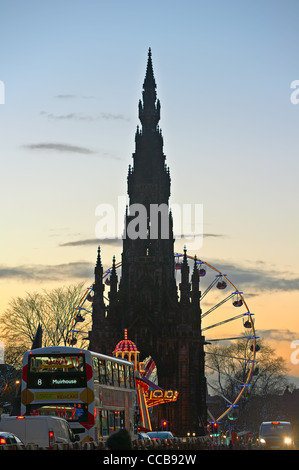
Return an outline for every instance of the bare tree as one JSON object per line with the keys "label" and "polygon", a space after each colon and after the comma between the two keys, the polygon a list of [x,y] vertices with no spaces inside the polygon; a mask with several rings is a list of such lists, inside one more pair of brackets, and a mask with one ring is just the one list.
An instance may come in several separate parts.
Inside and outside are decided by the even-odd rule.
{"label": "bare tree", "polygon": [[[42,293],[27,293],[25,298],[17,297],[12,299],[6,311],[0,316],[0,320],[2,325],[2,333],[1,338],[4,342],[6,346],[6,354],[14,358],[14,362],[19,361],[21,353],[26,350],[30,349],[39,324],[41,325],[43,333],[43,346],[56,345],[69,345],[70,331],[75,325],[77,331],[88,331],[91,319],[91,315],[85,315],[85,323],[75,324],[74,319],[80,302],[86,291],[83,283],[78,284],[61,287],[51,290],[43,290]],[[79,347],[83,347],[87,344],[82,335],[78,334],[78,343]]]}
{"label": "bare tree", "polygon": [[[210,346],[207,348],[206,363],[207,369],[208,383],[210,378],[215,387],[215,391],[225,396],[230,399],[235,395],[235,390],[244,384],[248,376],[251,363],[252,353],[250,349],[252,342],[249,338],[244,335],[244,338],[226,346]],[[288,383],[286,376],[287,370],[286,362],[283,358],[276,355],[275,350],[263,341],[259,340],[259,350],[256,355],[257,362],[252,373],[250,383],[250,395],[258,395],[279,394],[284,392]]]}
{"label": "bare tree", "polygon": [[276,351],[267,344],[264,340],[259,340],[260,349],[257,354],[258,364],[257,363],[256,373],[252,377],[251,384],[252,382],[252,394],[265,396],[271,394],[282,394],[289,384],[286,376],[288,369],[286,362],[284,358],[276,355]]}

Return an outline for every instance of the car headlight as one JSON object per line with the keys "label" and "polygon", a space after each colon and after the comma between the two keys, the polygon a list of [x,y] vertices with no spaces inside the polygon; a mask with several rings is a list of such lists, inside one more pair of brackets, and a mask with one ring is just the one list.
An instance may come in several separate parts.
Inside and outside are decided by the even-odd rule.
{"label": "car headlight", "polygon": [[284,444],[289,445],[293,444],[292,443],[292,439],[289,437],[285,437],[284,440]]}
{"label": "car headlight", "polygon": [[266,442],[264,438],[260,438],[259,441],[261,444],[266,444]]}

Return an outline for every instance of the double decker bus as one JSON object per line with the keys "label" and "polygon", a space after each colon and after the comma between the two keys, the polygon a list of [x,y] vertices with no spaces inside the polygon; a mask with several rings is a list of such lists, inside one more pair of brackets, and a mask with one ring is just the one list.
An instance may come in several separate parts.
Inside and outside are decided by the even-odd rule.
{"label": "double decker bus", "polygon": [[106,440],[112,432],[124,428],[128,430],[132,439],[137,438],[138,405],[133,364],[125,360],[100,354],[79,348],[54,346],[35,349],[25,353],[23,359],[21,405],[21,415],[42,415],[62,417],[68,421],[74,433],[79,434],[81,442],[97,441]]}

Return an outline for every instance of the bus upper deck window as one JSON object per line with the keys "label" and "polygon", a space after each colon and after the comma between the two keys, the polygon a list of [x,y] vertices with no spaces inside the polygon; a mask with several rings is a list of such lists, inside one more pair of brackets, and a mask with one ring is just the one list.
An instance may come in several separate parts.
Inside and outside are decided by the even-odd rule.
{"label": "bus upper deck window", "polygon": [[125,386],[125,374],[124,367],[126,367],[122,364],[120,364],[118,365],[119,369],[119,375],[120,387],[124,388]]}
{"label": "bus upper deck window", "polygon": [[98,359],[97,357],[93,357],[92,359],[93,367],[94,380],[97,381],[99,381],[99,368]]}
{"label": "bus upper deck window", "polygon": [[100,359],[99,362],[99,379],[101,384],[104,384],[109,383],[106,376],[106,361],[104,359]]}
{"label": "bus upper deck window", "polygon": [[118,386],[119,388],[119,374],[118,363],[114,363],[112,364],[113,378],[113,384],[114,386]]}

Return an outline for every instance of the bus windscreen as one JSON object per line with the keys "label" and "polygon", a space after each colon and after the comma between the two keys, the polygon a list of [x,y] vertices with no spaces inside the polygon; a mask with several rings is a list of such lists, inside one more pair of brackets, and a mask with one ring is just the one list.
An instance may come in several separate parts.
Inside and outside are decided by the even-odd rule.
{"label": "bus windscreen", "polygon": [[42,404],[35,404],[27,406],[26,414],[34,416],[53,416],[63,418],[70,422],[88,422],[88,405],[81,403],[44,403]]}
{"label": "bus windscreen", "polygon": [[28,371],[27,382],[29,388],[78,388],[86,386],[86,373],[84,355],[76,354],[77,355],[68,354],[66,355],[33,355],[29,356]]}

